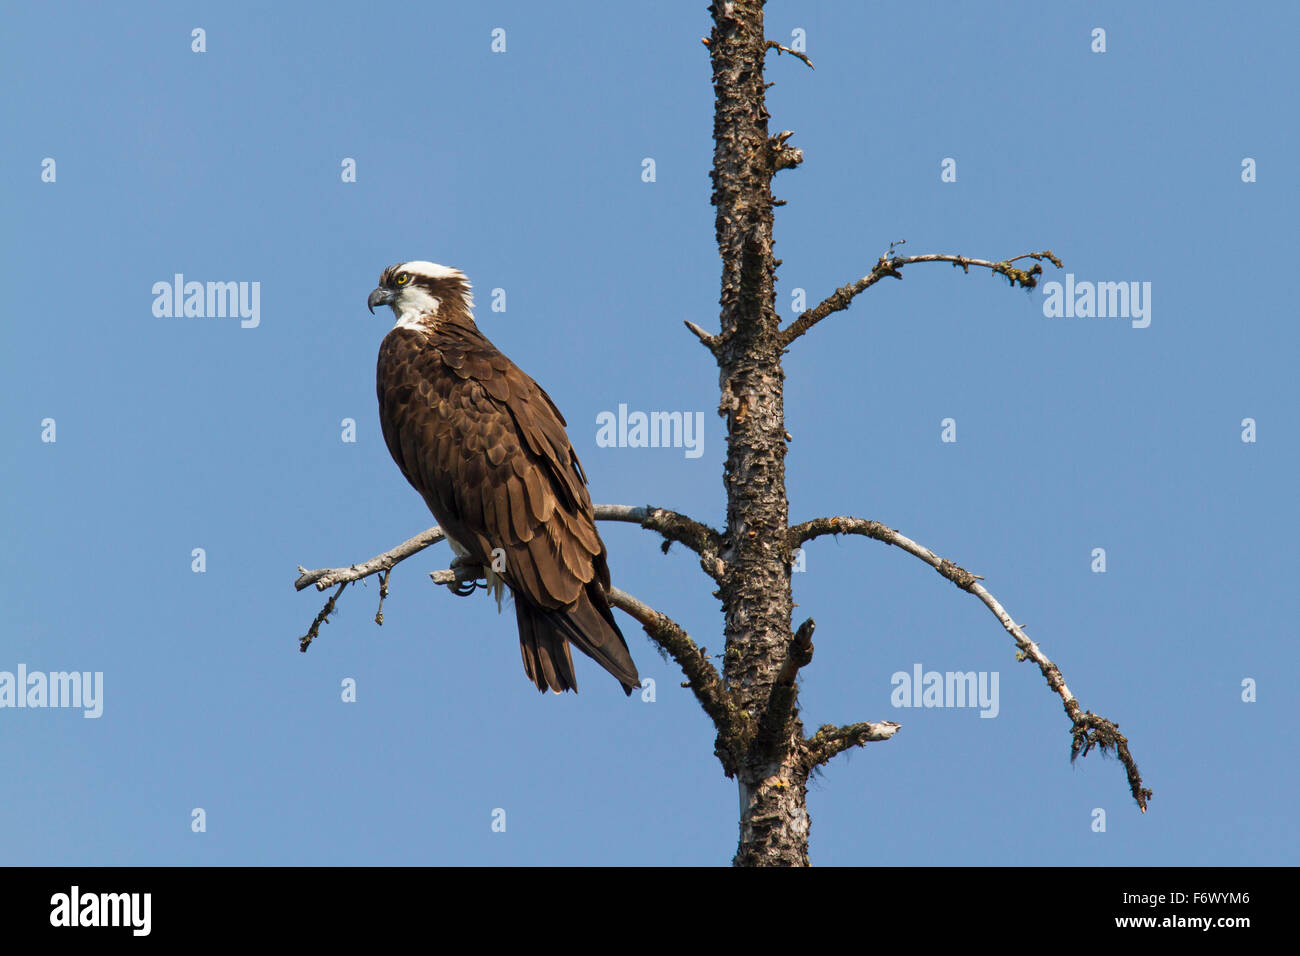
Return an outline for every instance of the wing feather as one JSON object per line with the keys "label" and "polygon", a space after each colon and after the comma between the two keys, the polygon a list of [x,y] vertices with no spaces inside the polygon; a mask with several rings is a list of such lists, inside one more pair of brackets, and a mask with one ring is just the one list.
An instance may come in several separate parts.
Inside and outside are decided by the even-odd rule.
{"label": "wing feather", "polygon": [[384,438],[395,461],[449,536],[486,565],[498,547],[506,553],[503,577],[517,601],[521,652],[528,677],[541,689],[576,689],[569,646],[571,640],[618,677],[626,689],[636,684],[636,670],[604,597],[609,578],[605,549],[598,533],[582,467],[568,439],[564,418],[544,391],[480,334],[470,319],[454,319],[425,332],[402,328],[392,330],[381,345],[377,381]]}

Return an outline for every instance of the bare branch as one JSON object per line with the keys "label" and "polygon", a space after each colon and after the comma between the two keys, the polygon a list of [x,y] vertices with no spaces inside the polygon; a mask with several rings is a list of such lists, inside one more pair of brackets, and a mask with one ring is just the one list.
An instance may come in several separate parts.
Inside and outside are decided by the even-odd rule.
{"label": "bare branch", "polygon": [[797,629],[788,646],[785,659],[771,689],[768,701],[755,736],[755,745],[761,757],[769,757],[773,747],[778,746],[784,738],[787,725],[794,708],[798,693],[795,683],[798,671],[812,661],[814,648],[811,638],[815,629],[815,621],[810,617]]}
{"label": "bare branch", "polygon": [[799,59],[803,62],[811,69],[815,69],[811,61],[804,53],[782,45],[774,41],[769,40],[766,44],[766,49],[774,49],[778,51],[778,54],[789,54]]}
{"label": "bare branch", "polygon": [[375,621],[376,625],[382,626],[383,622],[383,604],[389,593],[389,588],[388,584],[391,573],[391,569],[386,569],[383,573],[381,578],[379,603],[375,617]]}
{"label": "bare branch", "polygon": [[787,145],[787,141],[793,135],[792,131],[786,130],[768,139],[768,147],[771,157],[772,168],[774,172],[797,166],[803,161],[803,154],[801,149]]}
{"label": "bare branch", "polygon": [[814,619],[810,618],[802,623],[792,638],[785,661],[774,682],[778,685],[792,686],[799,670],[812,662],[814,647],[811,639],[816,627]]}
{"label": "bare branch", "polygon": [[[721,549],[720,534],[708,526],[675,512],[651,506],[594,505],[596,519],[636,523],[649,530],[658,532],[668,540],[683,543],[701,556],[701,565],[709,575],[717,579],[725,572],[726,566],[717,555]],[[383,571],[387,571],[405,559],[444,539],[445,535],[439,527],[434,526],[409,539],[396,547],[365,562],[344,567],[308,571],[299,565],[300,575],[294,585],[297,591],[312,585],[321,591],[338,583],[360,580]]]}
{"label": "bare branch", "polygon": [[[889,254],[882,255],[870,273],[853,283],[843,286],[816,306],[804,312],[781,332],[781,346],[785,347],[829,315],[848,308],[855,297],[886,276],[902,280],[901,268],[906,265],[927,262],[949,262],[969,273],[969,266],[979,266],[1006,277],[1011,285],[1031,289],[1037,285],[1037,276],[1042,275],[1041,261],[1045,259],[1060,269],[1064,264],[1049,250],[1037,253],[1029,253],[997,262],[948,254],[931,254],[905,257],[892,255],[892,246]],[[1027,271],[1012,264],[1024,258],[1033,258],[1037,263]]]}
{"label": "bare branch", "polygon": [[986,605],[1017,643],[1017,660],[1031,660],[1038,665],[1050,688],[1062,699],[1064,708],[1072,723],[1072,759],[1099,745],[1104,753],[1113,749],[1125,766],[1132,795],[1143,813],[1153,792],[1142,787],[1141,775],[1127,747],[1127,739],[1118,733],[1118,726],[1103,718],[1084,711],[1068,688],[1059,668],[1045,655],[986,588],[979,583],[982,578],[939,556],[904,535],[878,522],[852,517],[817,518],[792,527],[788,531],[788,542],[792,550],[809,540],[828,534],[853,534],[868,537],[898,547],[925,562],[960,588],[974,595]]}
{"label": "bare branch", "polygon": [[721,341],[720,337],[709,333],[697,324],[688,320],[684,320],[685,326],[707,347],[716,358]]}
{"label": "bare branch", "polygon": [[[961,586],[964,579],[959,579],[945,573],[940,566],[945,562],[927,548],[915,542],[898,532],[879,522],[848,516],[813,519],[791,527],[787,539],[791,550],[797,550],[803,543],[825,535],[852,534],[869,537],[903,549],[929,564]],[[983,580],[974,575],[970,575],[971,580]]]}
{"label": "bare branch", "polygon": [[682,686],[690,688],[704,710],[712,720],[717,731],[715,750],[729,776],[733,774],[739,758],[736,752],[741,722],[737,709],[704,648],[698,647],[685,630],[663,613],[655,610],[621,589],[612,586],[607,592],[610,604],[621,609],[637,620],[651,639],[679,665],[688,681]]}
{"label": "bare branch", "polygon": [[884,721],[880,722],[863,722],[837,727],[828,724],[822,726],[814,736],[807,741],[808,751],[806,758],[808,770],[825,764],[838,754],[853,747],[862,746],[869,742],[877,742],[891,739],[902,726],[898,722]]}
{"label": "bare branch", "polygon": [[665,554],[673,541],[684,544],[699,555],[702,569],[715,580],[720,582],[727,571],[726,563],[719,556],[722,549],[721,535],[711,527],[681,514],[653,506],[595,505],[595,516],[599,520],[635,523],[648,530],[657,532],[665,538],[663,549]]}
{"label": "bare branch", "polygon": [[313,583],[319,591],[338,583],[359,580],[379,572],[388,570],[403,560],[444,539],[445,535],[439,527],[434,526],[402,543],[394,548],[361,564],[355,564],[345,568],[332,568],[309,571],[299,566],[300,576],[295,582],[295,589],[300,591]]}

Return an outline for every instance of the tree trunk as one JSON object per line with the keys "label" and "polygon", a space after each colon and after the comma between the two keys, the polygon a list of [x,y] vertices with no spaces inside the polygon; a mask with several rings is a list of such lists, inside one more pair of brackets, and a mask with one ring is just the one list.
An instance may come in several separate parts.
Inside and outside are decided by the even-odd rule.
{"label": "tree trunk", "polygon": [[735,865],[807,865],[809,836],[803,732],[796,712],[765,741],[757,730],[791,642],[791,555],[786,540],[788,516],[784,463],[786,449],[779,321],[775,308],[775,267],[773,252],[773,199],[770,189],[778,146],[769,139],[764,84],[765,41],[762,0],[716,0],[711,8],[715,24],[709,41],[715,94],[713,194],[716,236],[723,265],[721,288],[721,334],[716,353],[720,367],[721,411],[727,419],[728,449],[724,479],[728,503],[725,539],[729,571],[719,593],[725,610],[725,679],[750,730],[731,760],[740,791],[740,839]]}

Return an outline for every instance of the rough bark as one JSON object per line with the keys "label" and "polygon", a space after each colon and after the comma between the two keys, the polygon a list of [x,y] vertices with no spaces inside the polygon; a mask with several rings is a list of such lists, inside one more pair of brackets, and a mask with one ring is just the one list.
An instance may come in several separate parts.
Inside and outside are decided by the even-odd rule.
{"label": "rough bark", "polygon": [[802,728],[795,706],[774,740],[756,733],[792,640],[791,554],[785,538],[788,518],[784,460],[786,452],[780,329],[775,303],[772,177],[785,148],[769,138],[763,64],[767,49],[761,0],[716,0],[710,8],[715,23],[709,40],[715,97],[713,192],[716,237],[723,265],[720,302],[721,332],[716,342],[721,394],[719,412],[727,418],[728,448],[723,481],[728,501],[723,557],[729,567],[719,590],[725,616],[724,678],[748,727],[733,743],[729,770],[739,781],[740,837],[736,865],[808,865],[809,820],[806,808],[807,762]]}

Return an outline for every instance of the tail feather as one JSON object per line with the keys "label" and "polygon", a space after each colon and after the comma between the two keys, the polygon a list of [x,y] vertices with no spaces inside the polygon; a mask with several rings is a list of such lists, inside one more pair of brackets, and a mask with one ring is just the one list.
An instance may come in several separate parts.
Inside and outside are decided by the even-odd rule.
{"label": "tail feather", "polygon": [[572,659],[566,642],[555,640],[546,623],[520,602],[516,600],[516,607],[522,659],[526,673],[540,691],[545,692],[549,687],[558,693],[570,689],[577,690],[576,678],[573,673]]}
{"label": "tail feather", "polygon": [[575,605],[567,609],[551,610],[532,607],[517,597],[515,602],[522,657],[526,673],[540,690],[578,690],[569,647],[570,642],[620,681],[627,695],[640,688],[640,678],[624,639],[601,592],[591,593],[597,586],[593,584],[581,594]]}

